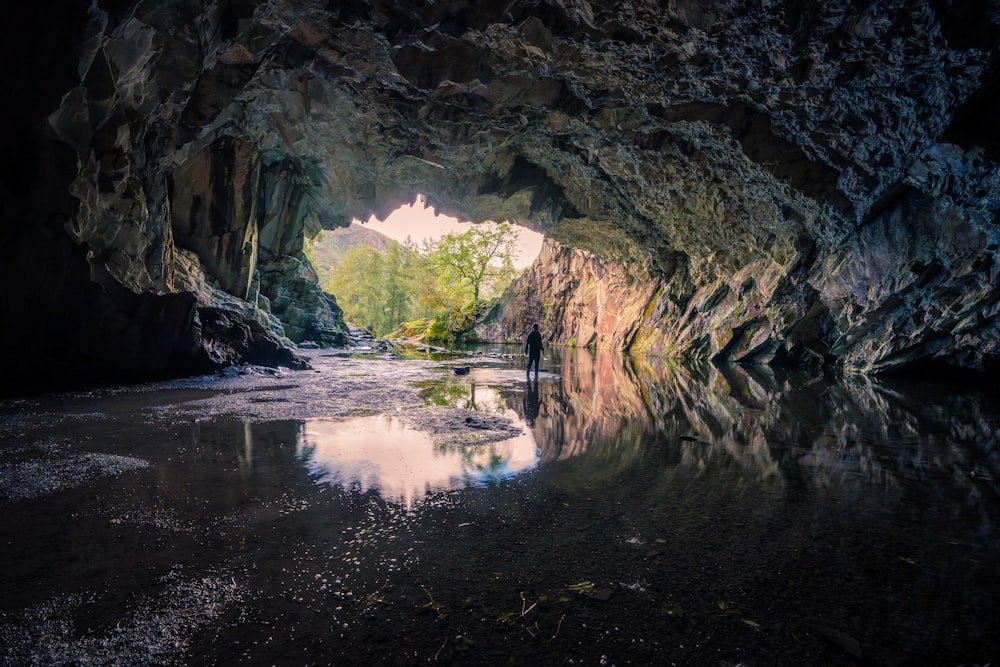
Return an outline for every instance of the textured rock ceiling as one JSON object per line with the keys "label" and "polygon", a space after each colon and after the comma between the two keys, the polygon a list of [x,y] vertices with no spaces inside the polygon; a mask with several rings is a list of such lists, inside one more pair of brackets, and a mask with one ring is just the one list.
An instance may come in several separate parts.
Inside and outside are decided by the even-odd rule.
{"label": "textured rock ceiling", "polygon": [[30,64],[11,79],[19,104],[3,139],[5,205],[5,279],[36,276],[10,306],[27,325],[4,341],[33,351],[29,357],[53,370],[85,353],[93,358],[80,377],[92,377],[116,348],[116,376],[128,375],[136,360],[120,353],[124,342],[146,361],[140,376],[197,370],[241,358],[277,358],[266,340],[336,337],[338,310],[309,284],[309,269],[301,264],[301,236],[374,213],[382,217],[420,192],[442,211],[472,220],[515,219],[555,240],[491,325],[497,335],[518,335],[526,317],[541,319],[557,340],[748,361],[828,363],[868,371],[936,365],[990,371],[998,360],[998,135],[996,113],[999,10],[995,2],[626,1],[548,0],[368,2],[151,1],[71,3],[61,15],[25,8],[11,51]]}

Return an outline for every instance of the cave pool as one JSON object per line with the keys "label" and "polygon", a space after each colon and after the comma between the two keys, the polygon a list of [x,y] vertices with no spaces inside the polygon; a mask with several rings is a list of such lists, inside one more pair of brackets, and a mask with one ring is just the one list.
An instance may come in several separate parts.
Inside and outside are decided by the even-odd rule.
{"label": "cave pool", "polygon": [[[264,372],[0,401],[0,664],[351,665],[355,664],[800,665],[984,665],[1000,658],[1000,402],[994,387],[850,377],[840,379],[765,367],[685,365],[570,349],[547,351],[538,382],[525,379],[515,349],[493,346],[470,358],[471,373],[457,376],[449,360],[378,360],[379,376],[348,399],[337,389],[351,377],[368,378],[365,362],[315,355],[313,371]],[[429,431],[411,418],[422,409],[466,416],[467,430]],[[475,439],[495,424],[506,424],[511,437]],[[419,364],[418,379],[391,374]]]}

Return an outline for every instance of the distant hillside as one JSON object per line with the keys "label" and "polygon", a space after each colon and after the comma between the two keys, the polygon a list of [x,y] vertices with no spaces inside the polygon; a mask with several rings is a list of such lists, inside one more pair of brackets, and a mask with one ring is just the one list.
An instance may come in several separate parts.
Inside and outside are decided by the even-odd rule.
{"label": "distant hillside", "polygon": [[349,248],[358,245],[371,247],[383,253],[388,252],[389,248],[397,242],[378,232],[369,229],[357,223],[352,223],[349,227],[332,230],[325,230],[315,239],[311,241],[306,241],[307,252],[313,266],[319,277],[319,284],[325,287],[329,280],[331,271],[336,267]]}

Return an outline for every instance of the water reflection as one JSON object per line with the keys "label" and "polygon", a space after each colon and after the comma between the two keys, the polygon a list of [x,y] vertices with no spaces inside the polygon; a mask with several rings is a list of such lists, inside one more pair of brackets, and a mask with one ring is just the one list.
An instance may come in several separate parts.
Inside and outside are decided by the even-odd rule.
{"label": "water reflection", "polygon": [[941,485],[934,490],[973,508],[985,495],[995,499],[1000,489],[1000,410],[988,393],[911,382],[903,386],[856,376],[840,380],[776,368],[745,366],[685,365],[650,359],[633,359],[611,352],[554,349],[548,352],[547,371],[538,381],[525,380],[516,355],[505,365],[492,360],[463,377],[447,376],[423,386],[421,396],[429,403],[518,416],[532,436],[542,466],[572,460],[576,476],[562,478],[567,485],[616,477],[658,455],[667,455],[670,464],[660,467],[661,483],[689,484],[691,479],[713,479],[735,494],[752,485],[778,498],[808,488],[833,490],[841,498],[870,498],[874,493],[897,504],[930,481]]}
{"label": "water reflection", "polygon": [[[303,424],[298,443],[298,455],[318,481],[361,492],[376,491],[386,500],[409,508],[436,492],[481,485],[505,479],[535,466],[537,459],[533,441],[526,435],[496,443],[477,445],[458,445],[437,443],[431,435],[407,426],[396,415],[355,418],[347,421],[309,420]],[[479,393],[482,406],[490,405],[488,389]]]}
{"label": "water reflection", "polygon": [[[439,377],[420,386],[426,409],[343,421],[305,418],[332,414],[322,411],[254,421],[249,408],[327,390],[329,376],[271,393],[267,403],[236,403],[231,418],[136,419],[135,392],[104,402],[100,413],[62,397],[27,421],[6,419],[3,464],[34,458],[40,468],[100,444],[102,453],[148,459],[150,466],[35,499],[7,500],[0,528],[3,597],[0,636],[24,645],[24,654],[0,653],[1,664],[27,664],[36,640],[59,646],[123,646],[125,627],[137,643],[164,635],[197,664],[229,664],[234,654],[251,664],[471,662],[614,664],[859,664],[845,644],[861,648],[864,664],[929,665],[985,664],[997,655],[1000,620],[1000,408],[995,394],[970,388],[823,378],[752,367],[681,366],[611,354],[552,350],[538,382],[526,382],[519,360],[474,363],[470,375],[458,377],[443,360]],[[149,631],[150,610],[177,611],[177,600],[155,597],[182,567],[207,597],[194,608],[219,609],[206,582],[223,580],[248,592],[245,604],[202,630],[190,622],[177,634]],[[524,431],[517,439],[491,444],[463,444],[453,431],[426,429],[414,413],[468,415],[509,419]],[[95,592],[92,603],[67,609],[38,606],[75,590]],[[317,479],[368,494],[318,492]],[[50,663],[114,661],[82,654]],[[583,582],[612,595],[596,598],[580,594]],[[11,613],[25,610],[32,625],[10,625]],[[198,618],[191,607],[179,610],[184,620]]]}
{"label": "water reflection", "polygon": [[533,381],[528,379],[525,383],[523,406],[523,414],[527,425],[533,427],[536,419],[539,413],[541,402],[539,395],[538,378]]}

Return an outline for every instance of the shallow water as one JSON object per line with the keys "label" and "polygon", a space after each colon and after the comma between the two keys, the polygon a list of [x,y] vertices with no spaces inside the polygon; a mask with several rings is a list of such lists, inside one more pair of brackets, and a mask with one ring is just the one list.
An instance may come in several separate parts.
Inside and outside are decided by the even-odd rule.
{"label": "shallow water", "polygon": [[[316,353],[314,371],[231,375],[137,387],[0,402],[0,659],[5,664],[515,664],[980,665],[1000,660],[1000,539],[1000,406],[995,391],[953,386],[840,381],[754,368],[688,368],[608,354],[554,350],[547,355],[538,382],[526,381],[517,358],[486,356],[463,361],[347,361]],[[473,366],[468,376],[451,373],[456,362]]]}
{"label": "shallow water", "polygon": [[410,509],[441,492],[498,482],[534,467],[538,461],[534,439],[527,433],[498,443],[438,445],[431,435],[402,423],[399,417],[390,414],[355,418],[344,421],[316,419],[305,421],[298,439],[298,456],[305,461],[310,474],[318,483],[329,484],[360,493],[375,491],[384,500]]}

